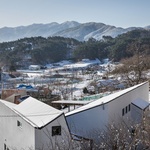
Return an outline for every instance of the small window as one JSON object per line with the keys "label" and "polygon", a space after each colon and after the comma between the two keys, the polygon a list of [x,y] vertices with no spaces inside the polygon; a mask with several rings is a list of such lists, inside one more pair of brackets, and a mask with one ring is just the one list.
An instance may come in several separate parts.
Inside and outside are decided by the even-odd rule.
{"label": "small window", "polygon": [[53,126],[52,129],[52,136],[59,135],[61,135],[61,126]]}
{"label": "small window", "polygon": [[4,150],[6,150],[7,146],[6,148],[6,144],[4,144]]}
{"label": "small window", "polygon": [[126,114],[128,111],[128,107],[126,105]]}
{"label": "small window", "polygon": [[17,126],[20,127],[22,126],[22,123],[19,121],[17,121]]}
{"label": "small window", "polygon": [[124,107],[122,110],[122,116],[124,116]]}
{"label": "small window", "polygon": [[130,105],[129,103],[128,107],[128,111],[130,111],[131,110]]}

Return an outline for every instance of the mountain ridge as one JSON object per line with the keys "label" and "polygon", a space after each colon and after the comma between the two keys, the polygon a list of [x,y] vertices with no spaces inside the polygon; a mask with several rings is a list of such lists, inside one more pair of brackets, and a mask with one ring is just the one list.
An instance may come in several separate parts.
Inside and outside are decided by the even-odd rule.
{"label": "mountain ridge", "polygon": [[90,38],[94,38],[97,40],[103,39],[101,38],[104,36],[112,36],[113,38],[119,35],[135,29],[142,29],[149,30],[150,28],[150,26],[147,26],[143,28],[141,27],[132,27],[126,28],[116,27],[111,25],[107,25],[103,23],[91,22],[84,23],[80,23],[75,21],[65,21],[67,22],[59,23],[55,22],[44,24],[41,23],[37,24],[33,24],[26,26],[10,27],[6,27],[0,28],[0,42],[5,42],[12,41],[27,37],[35,37],[40,36],[44,37],[55,36],[59,36],[69,38],[73,38],[80,41],[86,41]]}

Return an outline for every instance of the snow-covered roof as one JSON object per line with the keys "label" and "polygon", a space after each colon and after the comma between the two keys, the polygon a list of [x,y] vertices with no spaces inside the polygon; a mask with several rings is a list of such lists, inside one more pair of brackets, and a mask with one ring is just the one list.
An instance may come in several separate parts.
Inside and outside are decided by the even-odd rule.
{"label": "snow-covered roof", "polygon": [[77,105],[84,105],[90,102],[91,101],[80,101],[66,100],[61,100],[59,101],[52,101],[52,103],[57,104],[64,104]]}
{"label": "snow-covered roof", "polygon": [[88,103],[88,104],[81,107],[70,112],[65,114],[65,116],[68,116],[82,111],[93,108],[94,107],[107,103],[117,98],[118,97],[119,97],[124,94],[132,90],[138,88],[136,87],[140,87],[140,86],[145,84],[146,83],[142,83],[137,85],[126,89],[115,93],[109,95],[101,98],[90,103]]}
{"label": "snow-covered roof", "polygon": [[57,64],[61,66],[62,66],[72,63],[70,61],[65,60],[61,61],[54,64]]}
{"label": "snow-covered roof", "polygon": [[84,68],[90,66],[88,65],[92,65],[89,63],[85,63],[82,62],[73,64],[67,65],[64,66],[67,68],[73,68],[71,69],[80,68]]}
{"label": "snow-covered roof", "polygon": [[[84,59],[82,62],[80,62],[72,64],[65,65],[66,68],[72,68],[70,69],[81,68],[85,68],[91,65],[98,64],[102,63],[97,59],[93,60]],[[85,60],[86,60],[86,61],[85,62]]]}
{"label": "snow-covered roof", "polygon": [[5,100],[0,100],[1,104],[2,103],[11,109],[15,107],[17,105],[11,102],[9,102]]}
{"label": "snow-covered roof", "polygon": [[103,80],[103,79],[96,82],[100,84],[98,85],[112,85],[116,83],[117,83],[118,85],[119,81],[115,79],[109,79]]}
{"label": "snow-covered roof", "polygon": [[30,65],[29,67],[35,68],[40,67],[40,65]]}
{"label": "snow-covered roof", "polygon": [[145,101],[144,100],[139,98],[140,99],[134,99],[136,100],[132,101],[132,105],[133,104],[139,108],[143,110],[149,106],[149,102]]}
{"label": "snow-covered roof", "polygon": [[13,104],[13,105],[8,102],[1,100],[1,102],[2,102],[14,111],[24,119],[28,122],[34,127],[37,128],[41,128],[49,123],[62,114],[63,114],[63,112],[52,107],[40,101],[35,99],[35,98],[30,97],[21,103],[17,105]]}

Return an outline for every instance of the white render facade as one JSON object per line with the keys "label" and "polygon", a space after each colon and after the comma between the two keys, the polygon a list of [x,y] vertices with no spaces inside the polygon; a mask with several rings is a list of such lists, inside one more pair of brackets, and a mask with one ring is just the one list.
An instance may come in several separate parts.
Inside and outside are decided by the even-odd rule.
{"label": "white render facade", "polygon": [[30,97],[18,105],[2,100],[0,100],[0,136],[0,150],[22,150],[20,149],[27,150],[34,150],[38,149],[45,150],[51,150],[56,149],[57,145],[66,146],[70,143],[71,137],[69,131],[63,112],[62,112],[43,103],[31,97]]}
{"label": "white render facade", "polygon": [[[92,138],[92,139],[96,140],[100,131],[104,130],[112,121],[117,123],[118,122],[122,119],[126,119],[127,117],[133,119],[139,118],[139,114],[135,112],[137,112],[137,110],[141,110],[139,112],[142,117],[143,111],[144,110],[149,108],[149,86],[148,82],[146,82],[135,86],[121,91],[107,96],[90,103],[79,108],[66,114],[66,118],[71,132],[78,135],[88,138]],[[133,101],[137,100],[140,99],[141,101],[135,105],[132,104]],[[141,109],[138,108],[140,107],[136,105],[141,105]],[[142,109],[142,106],[144,106],[144,109]],[[91,134],[94,133],[93,135]]]}

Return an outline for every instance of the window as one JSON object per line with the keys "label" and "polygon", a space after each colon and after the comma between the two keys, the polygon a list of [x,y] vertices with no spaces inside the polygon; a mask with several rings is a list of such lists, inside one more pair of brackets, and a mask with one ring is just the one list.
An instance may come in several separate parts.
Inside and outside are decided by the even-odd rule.
{"label": "window", "polygon": [[59,135],[61,135],[61,126],[52,126],[52,136]]}
{"label": "window", "polygon": [[131,109],[130,103],[129,105],[122,109],[122,116],[123,116],[128,113]]}
{"label": "window", "polygon": [[128,111],[128,107],[126,105],[126,114]]}
{"label": "window", "polygon": [[17,126],[20,127],[22,126],[22,123],[19,121],[17,121]]}
{"label": "window", "polygon": [[128,111],[130,111],[131,110],[130,105],[129,103],[128,107]]}
{"label": "window", "polygon": [[4,144],[4,150],[6,150],[7,146],[6,148],[6,144]]}
{"label": "window", "polygon": [[124,107],[122,110],[122,116],[124,116]]}
{"label": "window", "polygon": [[4,150],[9,150],[9,149],[6,145],[5,143],[4,145]]}

